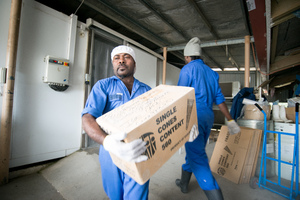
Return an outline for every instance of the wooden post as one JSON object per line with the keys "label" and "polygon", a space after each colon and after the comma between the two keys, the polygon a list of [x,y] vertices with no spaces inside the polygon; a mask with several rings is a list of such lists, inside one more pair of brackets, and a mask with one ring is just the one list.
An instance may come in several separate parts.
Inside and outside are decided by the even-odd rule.
{"label": "wooden post", "polygon": [[2,113],[1,118],[0,146],[0,185],[6,184],[8,182],[9,170],[10,148],[12,112],[14,91],[14,86],[16,65],[17,51],[18,44],[19,30],[21,10],[22,0],[12,0],[11,5],[10,17],[9,24],[8,39],[7,46],[6,63],[7,73],[6,84],[4,84],[3,93]]}
{"label": "wooden post", "polygon": [[250,85],[250,36],[248,35],[249,36],[245,36],[245,67],[244,78],[245,80],[244,87],[249,87]]}
{"label": "wooden post", "polygon": [[167,47],[163,47],[163,58],[164,56],[163,65],[163,69],[162,80],[162,84],[166,84],[166,71],[167,57]]}

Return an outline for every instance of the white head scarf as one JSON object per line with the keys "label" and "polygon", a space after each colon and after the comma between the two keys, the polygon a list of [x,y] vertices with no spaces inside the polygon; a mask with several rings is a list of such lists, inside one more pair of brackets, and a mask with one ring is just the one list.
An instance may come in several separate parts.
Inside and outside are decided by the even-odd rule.
{"label": "white head scarf", "polygon": [[113,57],[118,54],[121,53],[126,53],[130,55],[131,55],[135,62],[135,54],[134,50],[130,47],[124,45],[120,45],[116,47],[112,50],[111,55],[111,60],[113,60]]}

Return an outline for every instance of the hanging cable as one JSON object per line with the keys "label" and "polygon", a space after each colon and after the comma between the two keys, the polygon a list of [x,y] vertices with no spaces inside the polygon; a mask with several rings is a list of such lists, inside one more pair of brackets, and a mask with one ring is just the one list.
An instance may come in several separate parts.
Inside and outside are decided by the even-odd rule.
{"label": "hanging cable", "polygon": [[228,58],[228,40],[226,38],[226,55]]}
{"label": "hanging cable", "polygon": [[82,5],[84,1],[85,0],[82,0],[81,4],[79,5],[74,14],[75,16],[77,12]]}

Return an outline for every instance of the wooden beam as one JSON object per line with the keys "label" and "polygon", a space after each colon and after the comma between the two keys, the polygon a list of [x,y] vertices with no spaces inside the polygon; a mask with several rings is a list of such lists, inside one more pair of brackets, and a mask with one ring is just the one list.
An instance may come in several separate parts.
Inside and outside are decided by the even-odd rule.
{"label": "wooden beam", "polygon": [[10,148],[11,135],[12,125],[12,118],[13,104],[14,90],[15,76],[17,55],[18,45],[19,31],[21,11],[22,4],[22,0],[11,0],[11,7],[9,25],[7,47],[6,60],[7,76],[6,80],[8,81],[4,84],[3,93],[3,98],[1,120],[0,145],[0,185],[8,183],[9,173]]}
{"label": "wooden beam", "polygon": [[255,0],[255,5],[256,5],[255,9],[247,11],[249,12],[249,17],[251,25],[253,36],[255,40],[255,46],[257,54],[257,58],[259,65],[260,68],[262,72],[267,72],[267,41],[266,34],[267,36],[266,24],[266,20],[265,11],[266,13],[265,1],[259,0]]}
{"label": "wooden beam", "polygon": [[273,63],[274,63],[276,54],[277,41],[278,37],[278,28],[279,30],[278,26],[274,26],[276,27],[273,27],[272,32],[272,40],[271,45],[272,43],[271,50],[271,57],[270,62]]}
{"label": "wooden beam", "polygon": [[282,71],[282,72],[277,74],[271,78],[272,80],[271,82],[270,80],[269,86],[270,88],[285,84],[290,83],[296,81],[296,75],[299,74],[300,74],[300,68],[298,67],[294,67],[287,70]]}
{"label": "wooden beam", "polygon": [[270,73],[275,73],[275,72],[290,68],[294,66],[300,65],[300,54],[296,54],[296,55],[285,56],[281,58],[277,58],[273,64],[271,64],[270,71]]}
{"label": "wooden beam", "polygon": [[250,85],[250,36],[248,35],[249,36],[245,36],[245,64],[244,81],[244,87],[249,87]]}
{"label": "wooden beam", "polygon": [[296,80],[296,74],[287,74],[280,76],[276,76],[273,80],[269,85],[270,88],[274,88],[274,87],[288,83],[293,82]]}
{"label": "wooden beam", "polygon": [[164,56],[163,65],[163,72],[162,77],[163,75],[162,80],[162,84],[166,84],[166,71],[167,57],[167,47],[164,47],[163,50],[163,58]]}
{"label": "wooden beam", "polygon": [[288,15],[283,17],[278,19],[279,20],[272,20],[272,23],[270,24],[271,28],[277,26],[282,23],[287,21],[297,16],[293,15],[295,14],[290,14]]}
{"label": "wooden beam", "polygon": [[300,9],[300,1],[298,0],[272,0],[271,7],[271,17],[273,21],[279,20],[279,19],[284,17],[299,9]]}

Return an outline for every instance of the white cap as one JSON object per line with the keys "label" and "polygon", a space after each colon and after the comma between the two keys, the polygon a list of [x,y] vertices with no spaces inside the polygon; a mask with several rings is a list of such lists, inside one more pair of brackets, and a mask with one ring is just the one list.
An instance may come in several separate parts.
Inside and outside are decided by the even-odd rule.
{"label": "white cap", "polygon": [[113,57],[118,54],[122,53],[126,53],[130,55],[131,55],[135,62],[135,55],[134,50],[130,47],[124,45],[120,45],[116,47],[112,50],[111,55],[111,60],[113,60]]}
{"label": "white cap", "polygon": [[200,39],[197,37],[195,37],[191,39],[186,45],[184,49],[184,56],[200,56],[201,54]]}

